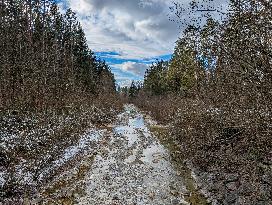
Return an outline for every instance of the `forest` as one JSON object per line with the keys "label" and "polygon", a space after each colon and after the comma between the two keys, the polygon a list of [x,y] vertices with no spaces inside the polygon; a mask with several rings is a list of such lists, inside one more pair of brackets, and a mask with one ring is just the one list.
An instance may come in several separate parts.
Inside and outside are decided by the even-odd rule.
{"label": "forest", "polygon": [[108,66],[102,61],[96,58],[93,53],[88,47],[86,38],[83,30],[74,13],[69,9],[62,15],[58,9],[57,4],[52,1],[45,0],[41,1],[1,1],[1,88],[0,105],[2,110],[9,109],[16,109],[26,111],[30,110],[37,111],[45,111],[52,108],[61,109],[67,106],[84,102],[87,103],[90,95],[98,95],[104,92],[114,93],[115,87],[114,78]]}
{"label": "forest", "polygon": [[[118,87],[110,67],[107,63],[96,56],[89,46],[83,29],[74,12],[70,8],[63,14],[54,0],[0,0],[0,204],[130,204],[129,196],[122,192],[124,187],[143,173],[152,179],[153,175],[148,175],[144,172],[149,166],[167,179],[168,174],[151,163],[155,162],[159,164],[164,157],[156,158],[160,150],[152,154],[152,162],[146,161],[135,153],[142,151],[144,156],[145,148],[162,145],[169,153],[170,163],[178,165],[175,177],[185,177],[190,172],[190,179],[194,185],[184,184],[189,193],[173,194],[157,201],[155,189],[147,194],[148,187],[141,195],[147,195],[149,202],[136,198],[133,204],[190,204],[197,205],[218,204],[265,205],[272,204],[272,116],[272,3],[268,0],[230,0],[230,9],[221,20],[213,18],[212,11],[205,13],[205,24],[196,21],[187,25],[177,41],[170,61],[157,59],[146,71],[143,82],[133,81],[129,87]],[[172,13],[180,20],[183,12],[183,3],[173,2]],[[192,12],[203,12],[198,1],[192,1],[190,8]],[[96,169],[111,174],[99,178]],[[97,188],[84,188],[90,182],[94,183]],[[153,118],[157,122],[155,126],[148,118]],[[128,153],[134,153],[132,163]],[[107,190],[108,196],[101,194],[102,190]],[[115,188],[121,183],[125,183],[119,189]],[[115,182],[124,175],[121,182]],[[162,201],[168,198],[171,202]],[[171,150],[168,145],[176,149]],[[80,184],[83,179],[84,185]]]}
{"label": "forest", "polygon": [[[21,196],[25,193],[31,191],[33,185],[38,186],[46,180],[39,178],[46,166],[54,161],[66,148],[74,143],[90,127],[90,123],[101,124],[112,121],[121,105],[117,97],[114,77],[108,65],[103,61],[97,58],[88,46],[84,32],[73,11],[69,8],[64,14],[60,12],[57,4],[50,0],[21,0],[17,1],[4,0],[0,2],[0,125],[0,171],[7,170],[7,174],[3,176],[1,171],[0,178],[4,177],[4,184],[0,183],[0,204],[2,199]],[[24,176],[17,172],[33,172],[33,182],[29,184]],[[24,158],[29,162],[22,169],[20,162]],[[56,173],[52,173],[44,178],[49,178]],[[21,203],[12,201],[6,204],[12,204]],[[48,158],[43,157],[47,152]]]}
{"label": "forest", "polygon": [[[197,167],[198,171],[211,173],[216,175],[217,185],[221,182],[225,183],[227,179],[227,173],[232,173],[251,189],[248,201],[239,204],[259,204],[255,199],[264,197],[263,204],[269,204],[267,200],[271,195],[264,196],[262,185],[267,183],[262,180],[264,173],[271,177],[272,132],[271,125],[272,119],[271,115],[272,89],[272,43],[271,39],[272,33],[272,4],[268,1],[231,1],[231,11],[222,23],[209,16],[205,25],[201,27],[194,25],[189,25],[185,31],[183,36],[177,40],[174,52],[170,61],[155,61],[146,72],[143,84],[140,89],[134,83],[127,90],[123,88],[123,95],[128,96],[129,100],[141,108],[149,112],[159,121],[166,124],[170,123],[171,127],[168,132],[172,139],[182,146],[182,154],[181,159],[189,160],[193,167]],[[217,197],[220,197],[222,186],[213,187]],[[176,13],[182,12],[181,5],[176,3]],[[272,183],[268,182],[267,190],[271,188]],[[246,182],[248,177],[251,182]]]}

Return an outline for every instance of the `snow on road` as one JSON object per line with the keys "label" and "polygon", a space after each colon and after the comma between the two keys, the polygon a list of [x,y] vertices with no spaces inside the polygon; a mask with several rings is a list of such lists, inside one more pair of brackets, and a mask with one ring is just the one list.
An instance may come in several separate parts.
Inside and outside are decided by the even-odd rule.
{"label": "snow on road", "polygon": [[109,142],[98,153],[95,158],[92,166],[85,180],[86,187],[85,194],[82,198],[77,199],[77,204],[108,205],[162,205],[189,204],[184,201],[183,195],[187,192],[181,178],[177,173],[171,163],[168,150],[164,148],[156,138],[149,130],[145,123],[143,115],[139,113],[133,105],[126,105],[124,113],[120,114],[118,122],[114,127]]}

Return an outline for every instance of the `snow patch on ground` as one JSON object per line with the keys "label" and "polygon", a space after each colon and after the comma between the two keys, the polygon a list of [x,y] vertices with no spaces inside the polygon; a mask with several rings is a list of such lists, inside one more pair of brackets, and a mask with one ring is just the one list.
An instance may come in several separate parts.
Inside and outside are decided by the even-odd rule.
{"label": "snow patch on ground", "polygon": [[6,173],[7,172],[1,171],[0,172],[0,187],[3,187],[6,181],[5,179]]}
{"label": "snow patch on ground", "polygon": [[184,193],[187,192],[182,180],[172,165],[170,160],[170,156],[167,150],[159,142],[154,135],[150,132],[145,123],[143,115],[132,105],[127,105],[123,114],[119,115],[119,121],[114,127],[112,135],[108,141],[109,141],[105,148],[108,152],[98,154],[95,159],[89,174],[85,179],[87,186],[85,190],[87,195],[78,199],[77,204],[108,205],[114,204],[119,205],[127,204],[130,205],[134,204],[143,205],[154,205],[163,204],[167,205],[174,204],[188,204],[184,199]]}
{"label": "snow patch on ground", "polygon": [[61,158],[55,161],[54,164],[59,166],[63,164],[68,161],[74,157],[79,153],[89,147],[92,142],[98,142],[98,141],[101,137],[102,136],[104,131],[91,130],[88,134],[83,135],[80,139],[77,145],[72,146],[65,149],[64,153]]}

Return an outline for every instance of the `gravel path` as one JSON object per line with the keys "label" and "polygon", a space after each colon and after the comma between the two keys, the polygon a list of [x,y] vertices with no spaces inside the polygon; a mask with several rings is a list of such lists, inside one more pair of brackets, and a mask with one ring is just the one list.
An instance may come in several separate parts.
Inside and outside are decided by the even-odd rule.
{"label": "gravel path", "polygon": [[177,173],[171,163],[169,153],[159,142],[154,135],[150,132],[145,123],[143,115],[139,113],[133,105],[126,105],[125,112],[120,115],[118,123],[114,126],[112,135],[108,139],[109,143],[105,143],[105,147],[97,153],[91,169],[85,180],[87,185],[86,194],[83,198],[78,199],[78,204],[105,205],[164,205],[187,204],[183,197],[187,192],[181,178]]}

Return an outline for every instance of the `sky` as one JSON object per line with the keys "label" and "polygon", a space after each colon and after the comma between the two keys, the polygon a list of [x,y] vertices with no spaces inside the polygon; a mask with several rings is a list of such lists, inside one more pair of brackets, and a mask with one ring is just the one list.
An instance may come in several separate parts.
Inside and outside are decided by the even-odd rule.
{"label": "sky", "polygon": [[[169,60],[173,51],[175,46],[175,42],[181,34],[183,29],[179,23],[168,20],[175,19],[175,15],[170,12],[170,7],[173,7],[173,0],[58,0],[58,4],[62,10],[70,8],[77,14],[78,19],[81,23],[85,32],[89,47],[98,57],[104,60],[110,65],[111,69],[115,76],[116,82],[121,86],[125,86],[130,84],[132,80],[143,80],[144,74],[149,65],[157,59]],[[191,0],[179,0],[186,8]],[[214,5],[222,5],[225,0],[215,0]],[[188,14],[184,13],[182,17],[185,22],[188,18]]]}

